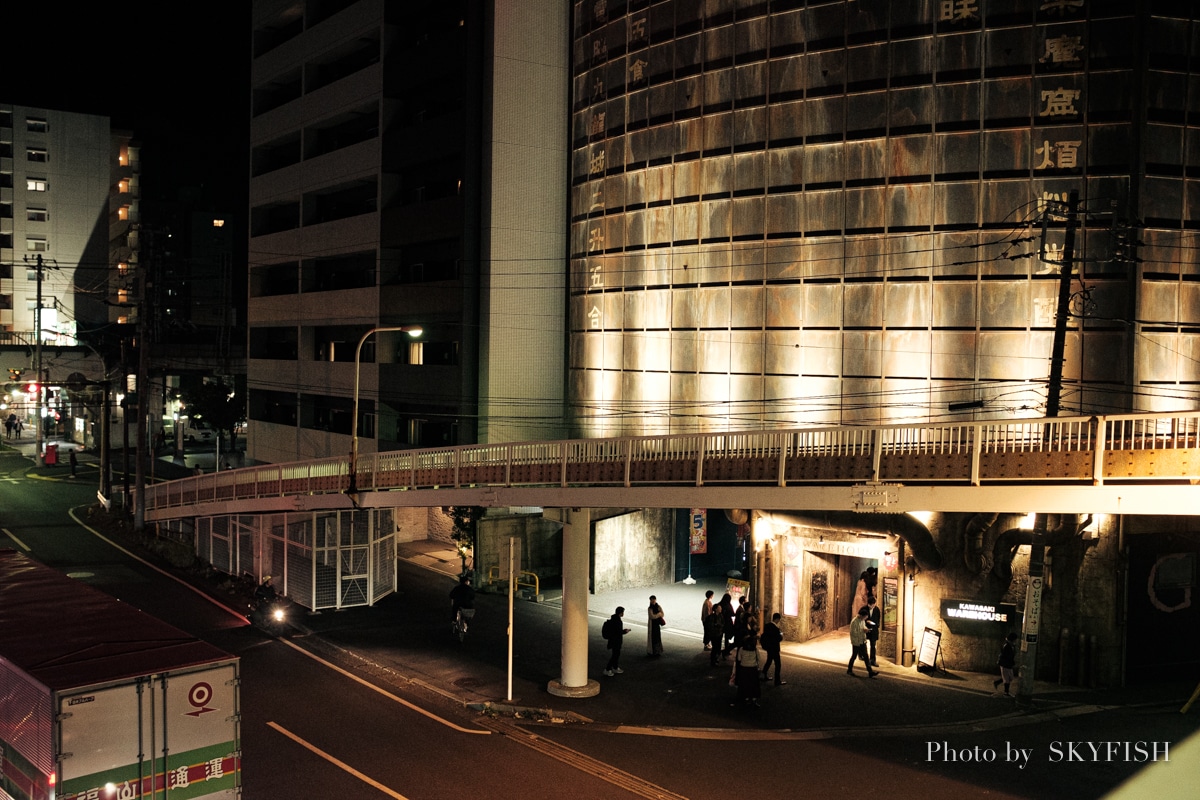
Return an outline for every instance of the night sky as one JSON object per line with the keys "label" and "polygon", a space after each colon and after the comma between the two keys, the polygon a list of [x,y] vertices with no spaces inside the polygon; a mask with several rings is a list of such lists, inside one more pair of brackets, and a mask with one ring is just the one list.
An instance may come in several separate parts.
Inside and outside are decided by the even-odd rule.
{"label": "night sky", "polygon": [[249,35],[250,2],[239,1],[184,4],[145,1],[72,3],[40,0],[33,3],[6,3],[0,21],[5,33],[0,49],[0,102],[109,116],[114,128],[132,130],[142,145],[143,204],[173,199],[181,186],[202,184],[219,205],[245,213],[248,177]]}

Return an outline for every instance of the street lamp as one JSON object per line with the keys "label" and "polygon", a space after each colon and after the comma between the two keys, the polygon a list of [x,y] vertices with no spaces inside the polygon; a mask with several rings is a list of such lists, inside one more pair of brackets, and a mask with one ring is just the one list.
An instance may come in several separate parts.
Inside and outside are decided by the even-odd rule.
{"label": "street lamp", "polygon": [[361,351],[367,339],[373,334],[383,332],[405,332],[415,339],[423,334],[423,328],[418,325],[404,325],[402,326],[385,326],[369,328],[360,338],[355,349],[355,365],[352,418],[352,443],[349,464],[349,483],[346,493],[350,495],[357,495],[357,473],[359,410],[360,375],[361,367]]}

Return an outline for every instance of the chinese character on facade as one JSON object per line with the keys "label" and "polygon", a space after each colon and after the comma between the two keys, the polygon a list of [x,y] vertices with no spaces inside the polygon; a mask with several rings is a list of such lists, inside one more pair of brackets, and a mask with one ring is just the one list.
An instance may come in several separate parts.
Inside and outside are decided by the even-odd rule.
{"label": "chinese character on facade", "polygon": [[1037,327],[1049,327],[1053,325],[1057,314],[1057,303],[1055,298],[1046,297],[1044,298],[1034,298],[1033,304],[1034,316],[1034,325]]}
{"label": "chinese character on facade", "polygon": [[605,112],[598,112],[593,114],[590,125],[590,135],[602,135],[605,130]]}
{"label": "chinese character on facade", "polygon": [[1068,197],[1067,193],[1055,193],[1047,191],[1043,191],[1037,201],[1037,214],[1046,214],[1052,219],[1057,219],[1061,220],[1066,218],[1065,211],[1068,201]]}
{"label": "chinese character on facade", "polygon": [[605,84],[603,76],[595,76],[593,84],[593,99],[602,99],[605,93]]}
{"label": "chinese character on facade", "polygon": [[604,239],[604,234],[602,228],[596,227],[589,230],[588,251],[590,252],[601,249],[603,249]]}
{"label": "chinese character on facade", "polygon": [[1064,249],[1062,244],[1046,242],[1040,259],[1044,264],[1043,268],[1039,271],[1039,274],[1057,274],[1061,272],[1061,267],[1064,253]]}
{"label": "chinese character on facade", "polygon": [[1035,153],[1040,159],[1033,169],[1040,170],[1053,168],[1070,169],[1078,167],[1078,149],[1082,142],[1076,139],[1075,141],[1058,141],[1053,143],[1046,141],[1040,146],[1035,149]]}
{"label": "chinese character on facade", "polygon": [[631,20],[630,27],[630,35],[632,39],[639,40],[646,38],[646,17],[642,17],[637,19]]}
{"label": "chinese character on facade", "polygon": [[939,20],[944,21],[959,21],[978,18],[979,9],[977,0],[941,0]]}
{"label": "chinese character on facade", "polygon": [[603,208],[603,183],[598,183],[592,192],[592,199],[589,211]]}
{"label": "chinese character on facade", "polygon": [[632,83],[638,83],[644,80],[644,70],[649,63],[641,59],[637,59],[630,65],[629,70]]}
{"label": "chinese character on facade", "polygon": [[594,7],[594,14],[596,21],[602,22],[606,20],[607,16],[607,0],[595,0]]}
{"label": "chinese character on facade", "polygon": [[220,758],[215,758],[205,763],[205,780],[214,780],[223,777],[223,760]]}
{"label": "chinese character on facade", "polygon": [[599,289],[604,287],[601,264],[597,263],[590,267],[590,288]]}
{"label": "chinese character on facade", "polygon": [[188,766],[182,766],[173,770],[168,773],[168,781],[170,788],[185,788],[189,786]]}
{"label": "chinese character on facade", "polygon": [[1073,13],[1076,10],[1084,6],[1084,0],[1044,0],[1039,7],[1039,11],[1044,11],[1051,14],[1062,16],[1069,12]]}
{"label": "chinese character on facade", "polygon": [[589,174],[602,173],[605,168],[605,150],[600,150],[592,156],[589,162]]}
{"label": "chinese character on facade", "polygon": [[1040,112],[1040,116],[1072,116],[1077,114],[1074,104],[1081,94],[1080,90],[1058,88],[1054,90],[1041,91],[1041,99],[1046,105]]}
{"label": "chinese character on facade", "polygon": [[599,330],[602,326],[601,313],[598,307],[594,305],[588,313],[587,315],[590,323],[589,327],[594,330]]}
{"label": "chinese character on facade", "polygon": [[597,60],[602,60],[606,57],[607,51],[605,42],[601,39],[598,38],[593,41],[593,58]]}
{"label": "chinese character on facade", "polygon": [[1039,63],[1073,63],[1079,61],[1078,55],[1083,49],[1080,36],[1070,36],[1065,35],[1045,40],[1045,54],[1039,59]]}

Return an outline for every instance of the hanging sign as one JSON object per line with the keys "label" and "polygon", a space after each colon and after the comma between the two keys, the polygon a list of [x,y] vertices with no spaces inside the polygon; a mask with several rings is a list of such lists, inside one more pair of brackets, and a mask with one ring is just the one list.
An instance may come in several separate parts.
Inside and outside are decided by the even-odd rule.
{"label": "hanging sign", "polygon": [[691,509],[691,521],[689,541],[689,552],[692,554],[705,554],[707,550],[706,515],[706,509]]}

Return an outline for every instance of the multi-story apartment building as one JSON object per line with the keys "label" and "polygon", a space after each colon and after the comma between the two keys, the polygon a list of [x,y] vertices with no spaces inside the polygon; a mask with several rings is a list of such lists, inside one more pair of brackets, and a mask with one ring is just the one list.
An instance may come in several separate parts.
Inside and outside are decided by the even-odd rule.
{"label": "multi-story apartment building", "polygon": [[[423,2],[264,0],[254,3],[253,30],[248,340],[249,456],[264,462],[348,453],[356,429],[362,451],[555,436],[561,431],[564,351],[567,77],[568,6],[555,2]],[[374,330],[382,327],[421,328],[420,337]],[[351,420],[356,395],[361,403],[356,428]]]}
{"label": "multi-story apartment building", "polygon": [[[103,296],[107,277],[110,199],[110,148],[114,147],[107,117],[12,105],[0,105],[0,270],[0,331],[29,333],[32,342],[39,289],[42,297],[41,324],[44,342],[72,345],[78,317],[96,313],[102,305],[87,306],[89,296]],[[128,214],[133,201],[113,211]],[[38,258],[43,265],[39,282]]]}

